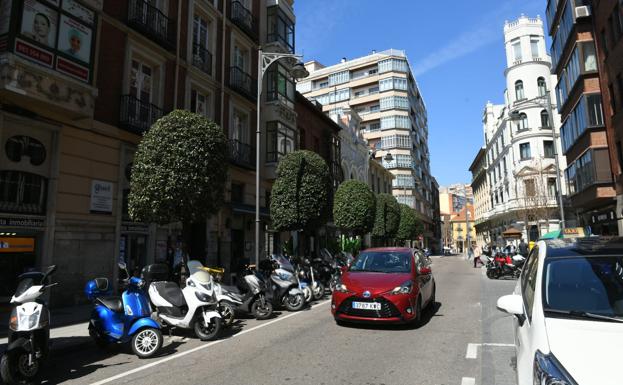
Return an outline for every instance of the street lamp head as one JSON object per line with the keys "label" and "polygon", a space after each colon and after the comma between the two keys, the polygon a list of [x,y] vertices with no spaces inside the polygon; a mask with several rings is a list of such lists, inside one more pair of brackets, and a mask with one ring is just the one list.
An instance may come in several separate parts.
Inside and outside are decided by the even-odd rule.
{"label": "street lamp head", "polygon": [[514,111],[510,111],[509,116],[511,120],[519,120],[520,118],[520,112],[517,110],[512,110]]}
{"label": "street lamp head", "polygon": [[384,159],[386,162],[390,162],[393,161],[393,157],[391,153],[391,152],[388,151],[384,157]]}
{"label": "street lamp head", "polygon": [[298,62],[294,65],[293,65],[290,71],[292,75],[296,80],[305,78],[309,76],[309,73],[302,62]]}

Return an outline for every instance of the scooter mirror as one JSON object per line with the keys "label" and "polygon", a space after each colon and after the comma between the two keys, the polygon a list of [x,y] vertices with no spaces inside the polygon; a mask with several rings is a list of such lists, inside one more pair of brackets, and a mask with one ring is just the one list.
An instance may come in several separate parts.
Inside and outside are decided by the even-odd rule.
{"label": "scooter mirror", "polygon": [[120,262],[119,261],[118,266],[121,270],[127,270],[127,267],[125,262]]}

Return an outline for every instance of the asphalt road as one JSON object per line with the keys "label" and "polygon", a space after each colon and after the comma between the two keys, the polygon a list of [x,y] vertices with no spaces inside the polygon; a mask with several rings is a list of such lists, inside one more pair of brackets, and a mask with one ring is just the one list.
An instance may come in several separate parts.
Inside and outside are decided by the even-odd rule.
{"label": "asphalt road", "polygon": [[117,346],[100,352],[93,344],[88,344],[79,351],[69,352],[53,357],[46,372],[48,384],[176,384],[224,384],[233,385],[316,384],[320,385],[343,384],[387,385],[428,384],[448,385],[491,384],[499,385],[514,384],[512,333],[510,318],[495,309],[496,298],[512,291],[515,281],[489,281],[480,269],[474,269],[461,257],[434,258],[433,270],[437,284],[437,305],[426,314],[422,327],[341,327],[336,325],[330,313],[329,301],[318,302],[309,309],[296,313],[281,312],[276,318],[267,321],[243,320],[221,340],[204,344],[187,334],[167,335],[161,356],[148,360],[138,360],[127,347]]}

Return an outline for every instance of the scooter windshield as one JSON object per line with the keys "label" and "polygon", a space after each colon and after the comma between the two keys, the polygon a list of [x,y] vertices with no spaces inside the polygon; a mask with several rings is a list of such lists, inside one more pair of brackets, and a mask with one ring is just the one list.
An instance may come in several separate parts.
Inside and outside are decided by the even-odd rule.
{"label": "scooter windshield", "polygon": [[197,270],[192,274],[192,278],[198,282],[201,283],[206,284],[211,282],[212,278],[210,274],[205,271],[201,270]]}
{"label": "scooter windshield", "polygon": [[14,296],[17,297],[21,296],[23,294],[35,284],[34,280],[31,278],[23,278],[19,283],[16,289]]}
{"label": "scooter windshield", "polygon": [[293,272],[295,271],[294,267],[288,259],[281,255],[272,255],[272,259],[279,264],[280,268],[288,271]]}

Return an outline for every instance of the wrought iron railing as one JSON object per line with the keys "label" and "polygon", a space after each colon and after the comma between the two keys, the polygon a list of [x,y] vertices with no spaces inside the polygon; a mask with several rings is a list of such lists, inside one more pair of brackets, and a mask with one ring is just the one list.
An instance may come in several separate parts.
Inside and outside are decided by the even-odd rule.
{"label": "wrought iron railing", "polygon": [[169,49],[175,48],[175,24],[173,20],[168,18],[161,10],[144,0],[130,0],[128,3],[128,24],[162,45]]}
{"label": "wrought iron railing", "polygon": [[239,67],[234,66],[230,67],[229,80],[229,87],[233,89],[242,94],[248,98],[253,101],[257,101],[257,81]]}
{"label": "wrought iron railing", "polygon": [[142,101],[131,95],[124,95],[121,97],[120,110],[120,126],[129,131],[138,134],[142,134],[148,130],[155,121],[163,116],[163,110],[151,103]]}
{"label": "wrought iron railing", "polygon": [[193,44],[192,61],[193,65],[209,75],[212,75],[212,54],[203,46],[199,44]]}
{"label": "wrought iron railing", "polygon": [[256,154],[255,148],[249,144],[242,142],[238,140],[233,139],[229,141],[229,157],[231,162],[240,166],[247,168],[255,168]]}
{"label": "wrought iron railing", "polygon": [[231,1],[231,9],[230,18],[232,22],[240,28],[252,38],[257,41],[258,32],[256,31],[257,23],[250,10],[247,9],[241,2],[237,1]]}

